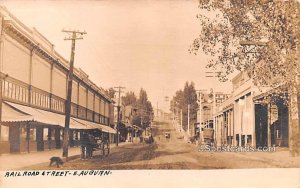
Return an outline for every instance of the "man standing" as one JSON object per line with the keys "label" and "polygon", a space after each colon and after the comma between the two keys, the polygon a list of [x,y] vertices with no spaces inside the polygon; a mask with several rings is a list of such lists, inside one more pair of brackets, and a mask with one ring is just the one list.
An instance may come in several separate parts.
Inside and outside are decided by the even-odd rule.
{"label": "man standing", "polygon": [[83,131],[82,136],[80,140],[81,148],[81,157],[82,159],[86,159],[87,157],[87,150],[88,140],[88,136],[86,132],[84,132]]}

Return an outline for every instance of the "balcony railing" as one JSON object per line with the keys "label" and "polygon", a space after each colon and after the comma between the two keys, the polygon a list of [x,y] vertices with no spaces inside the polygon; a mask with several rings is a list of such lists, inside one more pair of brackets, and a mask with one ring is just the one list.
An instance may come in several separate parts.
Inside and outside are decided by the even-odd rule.
{"label": "balcony railing", "polygon": [[[18,80],[8,76],[1,73],[2,89],[2,94],[3,100],[21,104],[57,113],[64,114],[65,112],[65,99],[62,98],[48,92],[42,90]],[[95,122],[107,125],[109,124],[109,117],[106,117],[100,114],[72,102],[71,107],[71,116],[86,120]]]}

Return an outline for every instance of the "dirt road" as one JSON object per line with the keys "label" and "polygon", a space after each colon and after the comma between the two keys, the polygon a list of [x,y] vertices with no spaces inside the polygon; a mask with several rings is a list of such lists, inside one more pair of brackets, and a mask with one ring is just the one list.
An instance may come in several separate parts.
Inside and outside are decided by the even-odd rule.
{"label": "dirt road", "polygon": [[[267,153],[259,152],[245,152],[241,153],[237,152],[199,152],[195,144],[189,144],[184,140],[180,134],[173,129],[172,125],[167,123],[162,123],[152,128],[155,141],[153,144],[137,143],[128,144],[114,148],[112,150],[110,155],[106,157],[97,157],[87,160],[78,159],[68,162],[61,168],[62,170],[69,169],[222,169],[245,168],[299,168],[300,166],[299,157],[295,158],[289,157],[288,153],[285,149]],[[25,168],[28,169],[54,169],[57,167],[50,167],[45,163]],[[167,140],[164,136],[165,132],[171,132],[171,138]]]}

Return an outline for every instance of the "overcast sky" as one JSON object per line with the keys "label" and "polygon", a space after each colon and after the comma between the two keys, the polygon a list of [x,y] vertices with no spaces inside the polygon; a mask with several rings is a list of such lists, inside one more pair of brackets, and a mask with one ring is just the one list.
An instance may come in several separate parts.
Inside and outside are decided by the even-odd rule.
{"label": "overcast sky", "polygon": [[55,50],[69,61],[71,42],[63,40],[66,34],[61,32],[62,29],[68,29],[85,30],[87,33],[82,40],[77,41],[76,45],[75,66],[82,69],[89,75],[91,80],[101,87],[106,88],[122,85],[126,87],[126,91],[134,91],[137,95],[141,87],[146,89],[149,98],[156,109],[156,102],[162,109],[168,109],[167,104],[164,100],[164,96],[172,97],[177,89],[182,89],[186,81],[194,81],[197,89],[205,89],[214,88],[230,92],[232,87],[230,83],[219,83],[216,78],[206,78],[204,72],[209,71],[204,68],[208,60],[205,55],[193,55],[188,52],[189,47],[201,28],[199,21],[196,19],[198,0],[136,0],[68,1],[26,1],[2,0],[0,4],[7,7],[9,11],[30,28],[34,27],[55,45]]}

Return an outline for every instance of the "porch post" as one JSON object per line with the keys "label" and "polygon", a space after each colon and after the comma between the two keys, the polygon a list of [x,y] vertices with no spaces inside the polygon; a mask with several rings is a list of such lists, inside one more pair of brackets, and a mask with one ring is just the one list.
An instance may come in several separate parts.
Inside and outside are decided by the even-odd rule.
{"label": "porch post", "polygon": [[30,153],[30,124],[28,121],[26,124],[26,136],[27,148],[27,152]]}
{"label": "porch post", "polygon": [[267,130],[267,131],[268,137],[267,135],[268,139],[267,137],[268,141],[267,139],[267,144],[270,148],[271,144],[271,105],[273,104],[270,103],[267,108],[268,108],[268,120],[267,127],[268,125]]}

